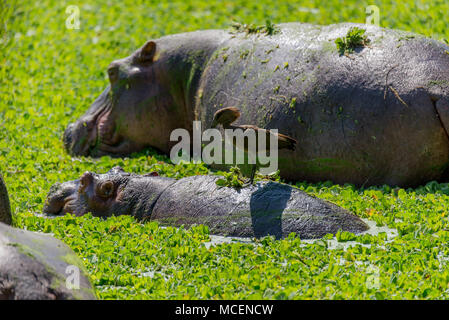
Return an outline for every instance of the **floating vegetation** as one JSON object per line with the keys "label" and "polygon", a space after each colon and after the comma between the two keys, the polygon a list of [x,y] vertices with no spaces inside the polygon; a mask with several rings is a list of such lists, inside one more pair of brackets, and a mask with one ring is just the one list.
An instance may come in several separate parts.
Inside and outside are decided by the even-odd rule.
{"label": "floating vegetation", "polygon": [[223,176],[224,177],[219,179],[215,182],[218,186],[227,187],[242,188],[243,184],[242,174],[239,167],[235,166],[230,168],[230,172],[220,172]]}
{"label": "floating vegetation", "polygon": [[345,37],[338,38],[334,41],[341,56],[342,55],[347,55],[354,52],[355,49],[361,47],[365,47],[371,42],[365,34],[366,30],[355,27],[350,28]]}

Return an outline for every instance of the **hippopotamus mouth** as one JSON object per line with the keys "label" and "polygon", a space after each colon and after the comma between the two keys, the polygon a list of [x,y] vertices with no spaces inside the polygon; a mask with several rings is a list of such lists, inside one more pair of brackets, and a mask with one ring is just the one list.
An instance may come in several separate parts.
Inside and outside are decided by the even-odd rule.
{"label": "hippopotamus mouth", "polygon": [[66,150],[68,150],[70,154],[83,156],[94,155],[101,155],[108,152],[107,146],[112,146],[113,142],[117,143],[117,137],[113,136],[107,136],[112,132],[114,132],[113,123],[109,118],[111,114],[112,106],[113,105],[110,93],[110,86],[95,100],[85,116],[75,123],[69,124],[64,133],[63,140]]}

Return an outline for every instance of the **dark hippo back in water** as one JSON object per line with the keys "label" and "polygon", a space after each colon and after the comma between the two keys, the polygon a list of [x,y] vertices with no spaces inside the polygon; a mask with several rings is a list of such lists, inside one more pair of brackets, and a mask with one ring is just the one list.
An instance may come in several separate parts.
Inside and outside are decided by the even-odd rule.
{"label": "dark hippo back in water", "polygon": [[211,234],[244,237],[262,237],[271,235],[281,239],[293,232],[303,239],[318,238],[330,233],[335,234],[339,230],[357,233],[367,230],[368,226],[358,217],[335,205],[320,199],[313,197],[298,189],[287,185],[269,181],[260,182],[256,185],[242,188],[219,187],[216,183],[220,176],[195,176],[177,180],[149,175],[143,176],[124,172],[121,168],[117,167],[105,174],[98,174],[87,172],[78,180],[57,184],[51,188],[43,212],[52,215],[71,213],[80,216],[90,212],[95,216],[106,216],[128,214],[144,220],[158,221],[165,225],[176,226],[189,226],[202,224],[209,227]]}
{"label": "dark hippo back in water", "polygon": [[340,229],[346,231],[358,233],[367,229],[365,223],[347,211],[333,204],[311,196],[300,190],[287,185],[274,182],[260,182],[253,186],[239,189],[217,186],[215,182],[221,177],[205,176],[195,176],[179,180],[162,194],[154,207],[150,220],[157,220],[170,225],[189,225],[201,223],[209,227],[211,234],[245,237],[261,237],[271,235],[280,238],[286,237],[291,233],[297,233],[302,239],[319,238],[329,233],[334,234]]}

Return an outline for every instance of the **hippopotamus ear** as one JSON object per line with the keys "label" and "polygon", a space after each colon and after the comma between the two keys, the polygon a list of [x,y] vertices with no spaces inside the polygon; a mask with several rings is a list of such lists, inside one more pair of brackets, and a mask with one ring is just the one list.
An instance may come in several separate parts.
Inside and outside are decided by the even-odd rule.
{"label": "hippopotamus ear", "polygon": [[153,41],[147,41],[141,49],[140,58],[142,61],[143,62],[152,62],[156,51],[156,43]]}
{"label": "hippopotamus ear", "polygon": [[158,172],[154,171],[155,172],[148,173],[142,176],[144,176],[144,177],[159,176]]}

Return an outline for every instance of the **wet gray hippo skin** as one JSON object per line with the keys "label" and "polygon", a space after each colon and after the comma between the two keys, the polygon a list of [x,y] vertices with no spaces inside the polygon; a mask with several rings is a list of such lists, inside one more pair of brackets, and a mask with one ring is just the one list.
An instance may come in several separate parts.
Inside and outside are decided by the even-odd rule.
{"label": "wet gray hippo skin", "polygon": [[356,216],[335,205],[308,195],[300,190],[287,185],[273,182],[261,182],[256,185],[239,189],[217,186],[215,182],[220,176],[194,176],[178,180],[156,176],[150,174],[141,176],[124,172],[119,166],[104,174],[84,173],[80,179],[55,185],[51,188],[43,212],[52,216],[70,213],[80,216],[90,212],[95,216],[107,217],[113,215],[129,214],[144,220],[158,221],[165,225],[175,226],[201,224],[208,226],[211,234],[228,236],[257,237],[272,235],[278,238],[283,238],[295,231],[302,239],[319,238],[329,233],[335,234],[339,229],[356,233],[368,230],[367,225]]}
{"label": "wet gray hippo skin", "polygon": [[[48,235],[15,228],[0,223],[0,300],[49,300],[96,299],[95,293],[88,279],[81,261],[69,247],[59,240]],[[79,287],[68,287],[66,281],[68,276],[74,275],[79,270]],[[74,284],[70,280],[68,284]]]}
{"label": "wet gray hippo skin", "polygon": [[[386,184],[404,186],[411,186],[446,178],[446,168],[449,161],[449,141],[447,131],[449,125],[449,46],[416,34],[364,25],[342,24],[323,26],[296,23],[278,24],[279,32],[270,36],[263,34],[232,33],[221,30],[208,30],[168,36],[148,42],[129,57],[112,62],[109,67],[110,85],[79,120],[67,128],[63,138],[67,149],[72,155],[99,156],[106,154],[120,156],[152,146],[167,154],[174,143],[169,142],[170,132],[177,127],[191,130],[193,119],[201,120],[204,128],[210,127],[215,112],[222,107],[236,106],[243,112],[236,124],[251,124],[270,129],[274,128],[298,141],[296,151],[280,150],[279,155],[280,174],[285,179],[314,181],[331,180],[336,183],[353,183],[357,185]],[[340,55],[334,42],[339,37],[345,36],[351,26],[365,29],[370,42],[369,47],[357,48],[353,54]]]}

